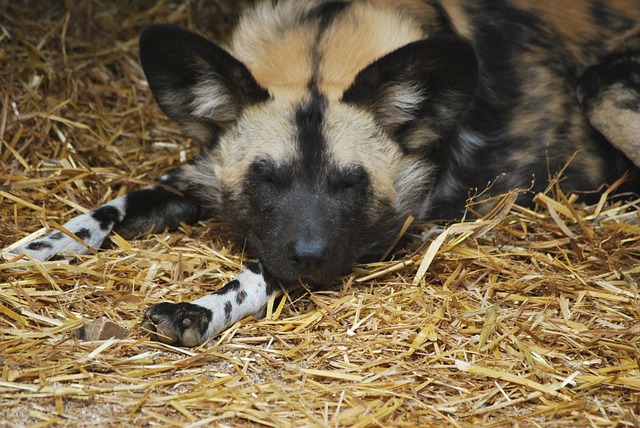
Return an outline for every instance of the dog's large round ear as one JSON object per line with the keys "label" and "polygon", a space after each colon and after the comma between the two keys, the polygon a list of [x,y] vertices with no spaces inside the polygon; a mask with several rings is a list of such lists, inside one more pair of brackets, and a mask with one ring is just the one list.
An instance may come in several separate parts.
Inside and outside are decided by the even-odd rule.
{"label": "dog's large round ear", "polygon": [[247,67],[222,48],[199,35],[170,25],[152,25],[143,31],[140,38],[140,53],[141,61],[147,80],[156,100],[162,109],[169,117],[178,122],[187,134],[202,141],[214,141],[219,132],[237,119],[241,111],[248,105],[267,100],[269,96],[268,92],[258,84]]}
{"label": "dog's large round ear", "polygon": [[353,83],[344,93],[342,101],[371,111],[379,123],[392,134],[402,134],[405,146],[418,149],[434,142],[449,134],[462,114],[468,107],[475,92],[478,79],[478,63],[474,49],[469,43],[459,38],[445,37],[435,37],[410,43],[386,55],[369,65],[357,75]]}

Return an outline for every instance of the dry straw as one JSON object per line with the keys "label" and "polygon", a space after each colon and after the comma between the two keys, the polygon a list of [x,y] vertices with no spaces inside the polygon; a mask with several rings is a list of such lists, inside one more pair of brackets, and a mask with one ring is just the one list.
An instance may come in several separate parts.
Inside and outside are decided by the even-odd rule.
{"label": "dry straw", "polygon": [[[535,210],[513,205],[513,195],[499,200],[493,214],[484,220],[438,228],[424,227],[425,239],[388,261],[359,267],[326,291],[293,290],[272,302],[267,319],[242,321],[202,348],[184,349],[147,341],[137,325],[144,308],[161,301],[188,301],[215,290],[232,277],[244,262],[242,249],[231,245],[217,223],[184,228],[183,233],[155,235],[132,243],[114,238],[114,248],[72,261],[35,262],[11,259],[0,264],[0,426],[363,426],[640,426],[639,311],[640,235],[637,203],[605,202],[585,209],[559,192],[537,195]],[[141,27],[152,22],[173,22],[193,29],[210,16],[200,13],[198,2],[36,2],[0,0],[0,163],[0,246],[5,246],[43,228],[55,229],[71,217],[126,192],[148,184],[163,171],[189,157],[196,150],[157,109],[144,82],[137,58],[136,38]],[[80,342],[70,332],[84,323],[103,316],[131,330],[128,339]],[[229,16],[237,2],[216,3]],[[217,31],[224,33],[229,23],[217,17]]]}

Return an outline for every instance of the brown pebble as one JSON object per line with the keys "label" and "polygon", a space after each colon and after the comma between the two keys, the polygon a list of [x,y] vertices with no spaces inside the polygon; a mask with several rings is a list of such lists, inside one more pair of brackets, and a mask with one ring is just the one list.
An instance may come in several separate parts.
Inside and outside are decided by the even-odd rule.
{"label": "brown pebble", "polygon": [[82,326],[74,330],[73,333],[77,338],[83,341],[95,341],[111,339],[111,338],[122,339],[126,338],[129,334],[129,330],[119,325],[105,317],[102,317],[93,321],[88,321]]}

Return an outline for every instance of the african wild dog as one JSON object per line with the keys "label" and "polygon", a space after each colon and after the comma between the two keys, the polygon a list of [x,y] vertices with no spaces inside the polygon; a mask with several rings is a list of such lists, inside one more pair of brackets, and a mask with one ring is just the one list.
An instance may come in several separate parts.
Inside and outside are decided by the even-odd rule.
{"label": "african wild dog", "polygon": [[145,326],[158,332],[157,339],[187,346],[199,345],[242,317],[262,312],[278,281],[286,284],[298,279],[324,284],[349,271],[353,261],[381,256],[410,214],[421,219],[449,219],[461,216],[470,189],[482,190],[492,181],[488,196],[514,189],[531,189],[520,196],[520,203],[529,203],[532,194],[544,189],[553,175],[564,168],[562,187],[567,191],[591,191],[628,173],[626,190],[639,191],[640,136],[640,1],[622,0],[360,0],[349,1],[285,0],[265,2],[244,14],[228,46],[221,47],[193,33],[162,24],[144,30],[140,43],[141,62],[154,96],[164,112],[203,144],[200,157],[160,178],[161,186],[135,191],[64,224],[85,244],[58,231],[19,249],[37,259],[99,247],[112,230],[128,238],[150,230],[175,229],[181,222],[192,223],[215,214],[247,242],[260,263],[250,265],[220,291],[190,303],[160,304],[146,312]]}

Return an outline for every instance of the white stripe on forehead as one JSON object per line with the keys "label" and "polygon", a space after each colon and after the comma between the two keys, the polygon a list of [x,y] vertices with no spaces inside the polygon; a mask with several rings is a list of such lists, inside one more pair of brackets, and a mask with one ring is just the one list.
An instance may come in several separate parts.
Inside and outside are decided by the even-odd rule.
{"label": "white stripe on forehead", "polygon": [[338,166],[345,167],[354,164],[359,164],[365,167],[370,177],[374,193],[376,197],[395,199],[394,179],[398,166],[402,159],[402,154],[397,144],[384,134],[375,121],[372,115],[355,108],[339,103],[329,103],[325,117],[323,130],[325,135],[327,158]]}
{"label": "white stripe on forehead", "polygon": [[296,139],[297,131],[295,127],[295,109],[290,103],[273,100],[266,103],[250,107],[245,111],[234,129],[222,137],[213,155],[217,167],[215,173],[225,188],[238,188],[242,182],[252,162],[261,157],[269,157],[277,163],[285,163],[290,162],[297,157],[296,150],[297,150]]}

